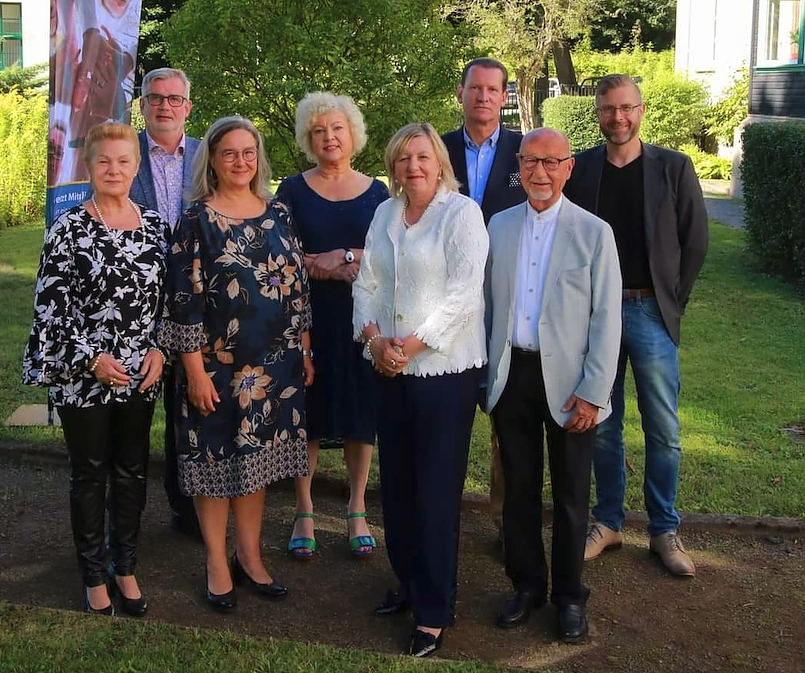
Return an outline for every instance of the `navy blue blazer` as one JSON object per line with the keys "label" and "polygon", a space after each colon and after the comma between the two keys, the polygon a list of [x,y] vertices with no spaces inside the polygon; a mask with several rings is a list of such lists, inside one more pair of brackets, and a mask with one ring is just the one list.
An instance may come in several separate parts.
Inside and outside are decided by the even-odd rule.
{"label": "navy blue blazer", "polygon": [[[493,162],[481,204],[484,220],[487,225],[492,216],[499,212],[526,201],[526,194],[521,185],[518,162],[516,158],[522,139],[522,134],[501,127]],[[460,192],[469,197],[468,179],[463,131],[463,127],[443,135],[442,139],[447,148],[455,176],[460,184]]]}
{"label": "navy blue blazer", "polygon": [[[130,190],[130,198],[136,203],[158,212],[157,201],[154,185],[148,143],[145,131],[138,133],[141,156],[141,163]],[[183,162],[182,213],[191,205],[186,201],[185,193],[192,183],[192,166],[194,155],[200,144],[200,140],[186,135]],[[168,223],[172,226],[176,223]]]}
{"label": "navy blue blazer", "polygon": [[[679,345],[681,317],[695,282],[704,263],[708,245],[708,217],[700,185],[691,161],[685,154],[642,142],[644,205],[644,225],[650,272],[658,305],[668,332],[675,344]],[[570,178],[564,188],[564,194],[576,204],[594,214],[598,214],[600,183],[606,157],[606,145],[600,145],[575,155],[575,164]]]}

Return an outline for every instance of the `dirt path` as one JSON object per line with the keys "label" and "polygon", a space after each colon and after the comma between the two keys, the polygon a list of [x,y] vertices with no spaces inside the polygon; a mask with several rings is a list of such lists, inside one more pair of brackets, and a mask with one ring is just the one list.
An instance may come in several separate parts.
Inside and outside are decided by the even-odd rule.
{"label": "dirt path", "polygon": [[[509,586],[493,546],[493,530],[485,514],[470,511],[464,514],[457,625],[447,633],[442,656],[538,669],[545,666],[565,671],[742,671],[805,672],[805,540],[724,533],[687,533],[684,538],[698,566],[698,577],[690,582],[671,578],[649,555],[643,530],[628,530],[623,550],[589,563],[585,578],[593,593],[589,604],[592,638],[582,646],[564,646],[553,642],[554,611],[546,607],[520,630],[505,632],[491,624]],[[382,547],[372,560],[359,563],[348,556],[341,500],[319,497],[316,522],[322,554],[311,564],[296,563],[283,552],[294,511],[290,493],[272,492],[265,514],[264,555],[274,575],[290,587],[291,595],[283,604],[267,604],[242,590],[236,614],[221,617],[207,609],[203,601],[203,546],[169,531],[161,484],[153,477],[145,514],[138,575],[151,605],[148,619],[248,633],[260,637],[284,638],[393,653],[400,652],[410,628],[409,617],[377,618],[370,611],[393,581]],[[80,588],[69,527],[66,471],[58,468],[11,467],[0,463],[0,598],[14,602],[71,609],[80,608]],[[375,535],[383,542],[379,504],[370,503],[370,517]]]}

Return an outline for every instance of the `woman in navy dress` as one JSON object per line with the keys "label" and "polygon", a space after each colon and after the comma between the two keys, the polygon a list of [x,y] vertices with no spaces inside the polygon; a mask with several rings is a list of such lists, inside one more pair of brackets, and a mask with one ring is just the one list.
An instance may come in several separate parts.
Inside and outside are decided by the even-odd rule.
{"label": "woman in navy dress", "polygon": [[311,300],[315,326],[311,333],[316,369],[316,380],[307,391],[307,401],[309,475],[296,479],[296,520],[288,550],[299,560],[311,559],[316,549],[311,483],[320,447],[343,447],[350,483],[350,498],[346,513],[350,550],[355,557],[363,558],[371,554],[376,546],[366,523],[365,492],[376,433],[376,383],[371,366],[362,356],[361,347],[352,340],[352,284],[358,272],[366,234],[377,206],[389,197],[385,185],[353,169],[350,159],[365,146],[366,136],[362,115],[351,98],[318,91],[307,95],[298,105],[296,119],[296,136],[299,147],[317,167],[284,180],[276,199],[290,208],[305,252],[305,261],[311,277]]}
{"label": "woman in navy dress", "polygon": [[[249,120],[229,116],[214,123],[205,136],[194,159],[192,204],[181,218],[171,242],[165,316],[160,331],[160,344],[179,353],[176,418],[179,483],[184,495],[192,496],[206,547],[207,601],[221,612],[236,607],[233,583],[245,583],[262,598],[282,599],[288,591],[270,576],[260,556],[260,534],[266,486],[278,480],[307,474],[307,435],[305,425],[304,387],[314,380],[309,339],[311,319],[307,278],[303,255],[286,207],[267,200],[268,167],[261,136]],[[237,539],[234,553],[227,564],[226,535],[229,508],[233,510]]]}

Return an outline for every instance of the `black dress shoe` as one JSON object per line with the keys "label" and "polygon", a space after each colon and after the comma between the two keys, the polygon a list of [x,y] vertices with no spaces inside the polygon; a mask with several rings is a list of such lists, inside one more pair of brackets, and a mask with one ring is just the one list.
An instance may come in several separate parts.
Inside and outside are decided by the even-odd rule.
{"label": "black dress shoe", "polygon": [[441,647],[445,629],[443,627],[438,636],[416,629],[413,631],[408,653],[412,656],[418,658],[428,657],[434,652]]}
{"label": "black dress shoe", "polygon": [[236,553],[234,553],[230,564],[233,582],[238,585],[246,582],[259,597],[274,600],[281,600],[287,597],[288,591],[287,587],[277,582],[267,583],[259,583],[253,580],[242,566],[239,561]]}
{"label": "black dress shoe", "polygon": [[545,597],[524,590],[518,592],[506,602],[497,617],[496,624],[502,628],[513,628],[520,625],[528,620],[532,609],[542,607],[546,602]]}
{"label": "black dress shoe", "polygon": [[125,596],[117,583],[116,579],[117,575],[114,563],[111,563],[108,569],[109,580],[109,592],[111,598],[119,592],[121,599],[121,609],[126,613],[135,617],[142,617],[146,614],[148,607],[146,599],[142,594],[139,598],[129,598]]}
{"label": "black dress shoe", "polygon": [[203,542],[203,538],[197,517],[194,515],[183,515],[173,512],[171,515],[170,526],[173,531],[186,535],[199,542]]}
{"label": "black dress shoe", "polygon": [[560,605],[558,608],[558,634],[561,641],[567,643],[580,643],[585,639],[588,633],[588,624],[584,606],[580,605]]}
{"label": "black dress shoe", "polygon": [[96,609],[91,607],[88,592],[90,587],[84,586],[83,588],[84,608],[86,613],[107,616],[115,616],[116,612],[114,606],[110,600],[110,604],[104,608]]}
{"label": "black dress shoe", "polygon": [[406,598],[402,597],[400,593],[395,591],[388,590],[381,604],[373,610],[375,614],[381,616],[386,616],[400,614],[405,612],[410,609],[411,605],[410,601]]}
{"label": "black dress shoe", "polygon": [[213,594],[209,589],[208,577],[205,570],[205,581],[206,599],[209,605],[215,610],[219,612],[227,612],[233,610],[237,604],[237,598],[234,586],[229,592],[222,594]]}

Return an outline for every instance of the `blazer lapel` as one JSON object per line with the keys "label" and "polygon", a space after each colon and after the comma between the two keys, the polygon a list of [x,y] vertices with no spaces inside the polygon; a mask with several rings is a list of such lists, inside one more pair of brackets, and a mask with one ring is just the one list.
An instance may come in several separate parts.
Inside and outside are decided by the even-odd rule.
{"label": "blazer lapel", "polygon": [[664,202],[663,193],[665,188],[664,173],[664,166],[653,146],[643,143],[643,160],[644,224],[647,252],[650,258],[657,217],[657,210],[660,204]]}
{"label": "blazer lapel", "polygon": [[[492,186],[503,185],[509,184],[508,180],[509,174],[503,175],[508,172],[509,163],[506,156],[517,152],[517,148],[513,147],[510,141],[511,137],[507,131],[501,127],[499,136],[492,165],[487,182],[487,188],[484,193],[482,201],[482,207],[488,197],[494,198]],[[465,172],[466,170],[466,161],[465,163]]]}
{"label": "blazer lapel", "polygon": [[503,258],[509,260],[508,286],[509,306],[509,322],[507,330],[507,334],[511,335],[513,327],[513,322],[514,308],[516,297],[516,280],[517,276],[522,232],[525,223],[526,211],[526,202],[523,202],[512,212],[510,221],[507,228],[506,249],[506,253]]}
{"label": "blazer lapel", "polygon": [[141,156],[141,163],[137,174],[136,179],[140,181],[140,187],[146,201],[145,205],[152,210],[158,210],[156,195],[153,182],[153,175],[151,167],[149,147],[145,132],[141,132],[139,137]]}
{"label": "blazer lapel", "polygon": [[451,135],[450,144],[448,148],[449,153],[455,160],[452,162],[456,180],[459,182],[460,187],[459,192],[465,196],[469,196],[469,190],[465,148],[464,145],[464,127],[463,126]]}
{"label": "blazer lapel", "polygon": [[559,274],[564,267],[564,260],[568,247],[575,236],[574,225],[574,218],[568,207],[563,202],[558,215],[555,233],[542,295],[542,311],[544,312],[552,289],[556,282]]}

